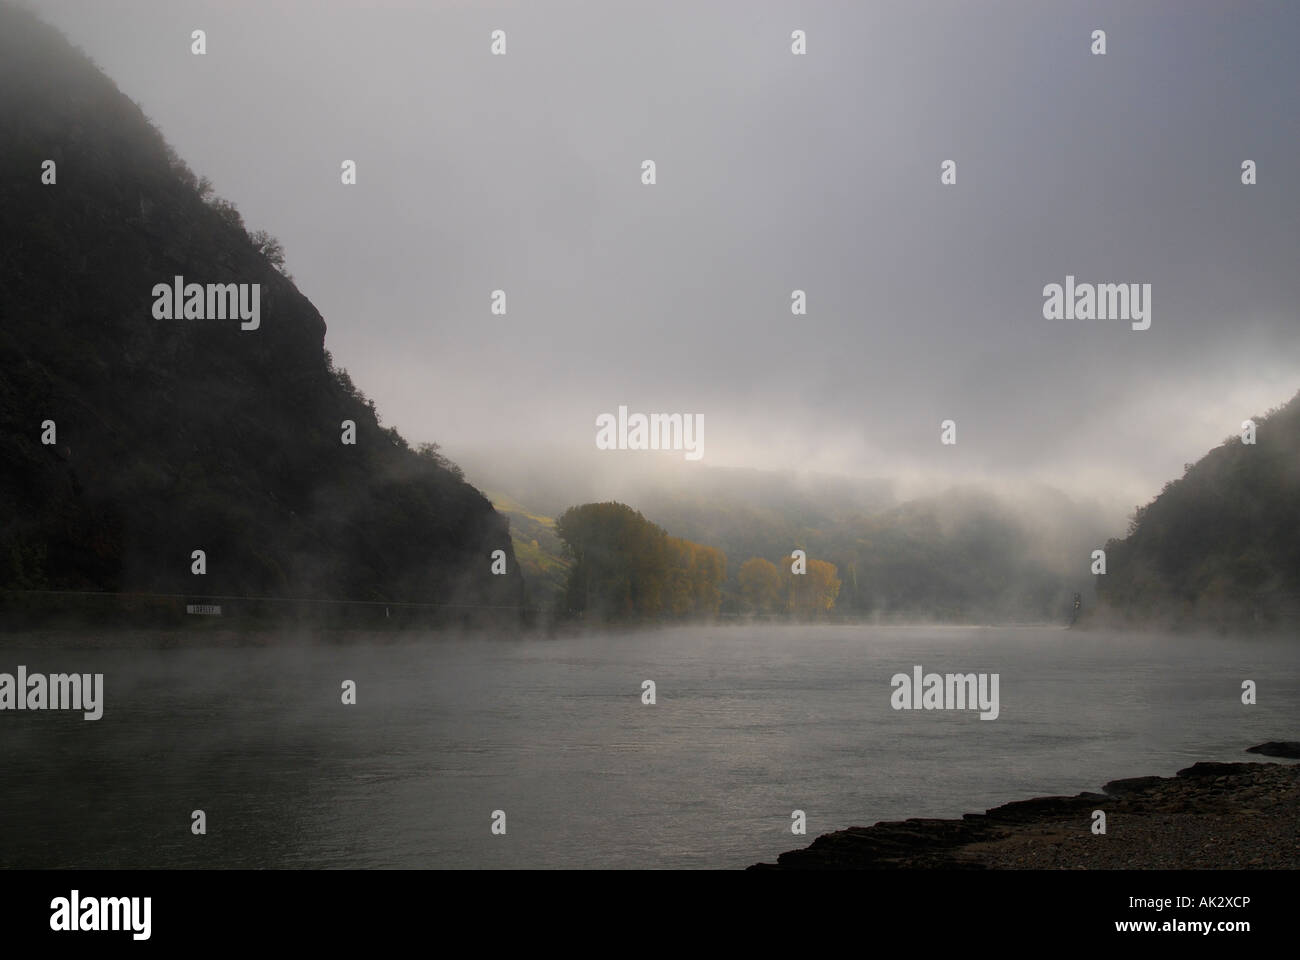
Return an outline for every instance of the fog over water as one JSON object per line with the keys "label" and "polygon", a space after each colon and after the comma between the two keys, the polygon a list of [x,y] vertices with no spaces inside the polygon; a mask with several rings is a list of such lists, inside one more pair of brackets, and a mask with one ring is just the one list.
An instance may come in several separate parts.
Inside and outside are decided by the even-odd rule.
{"label": "fog over water", "polygon": [[[287,635],[272,646],[175,646],[170,649],[68,649],[86,638],[44,636],[6,647],[0,670],[97,671],[105,673],[105,716],[90,723],[77,714],[11,713],[0,746],[7,787],[0,801],[0,866],[361,867],[742,867],[801,845],[829,830],[915,816],[954,816],[1029,796],[1097,791],[1110,778],[1172,773],[1199,760],[1249,760],[1243,748],[1288,733],[1300,704],[1300,668],[1291,643],[1071,632],[1056,628],[889,628],[761,626],[693,627],[539,640],[354,636],[344,645],[301,645]],[[999,672],[1000,717],[990,722],[969,711],[892,710],[890,677],[917,665],[927,672]],[[1260,700],[1248,708],[1239,699],[1242,679],[1257,680]],[[191,836],[189,815],[197,808],[207,813],[208,835]],[[808,837],[790,834],[791,812],[807,812]],[[357,682],[356,706],[340,704],[344,679]],[[489,832],[494,810],[506,811],[506,836]],[[656,681],[656,704],[641,703],[645,679]]]}

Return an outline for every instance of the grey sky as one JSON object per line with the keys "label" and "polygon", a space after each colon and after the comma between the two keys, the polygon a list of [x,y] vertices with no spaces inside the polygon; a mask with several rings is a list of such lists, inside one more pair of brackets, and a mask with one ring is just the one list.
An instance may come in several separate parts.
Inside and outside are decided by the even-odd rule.
{"label": "grey sky", "polygon": [[[1130,505],[1150,498],[1188,462],[1300,388],[1300,204],[1297,192],[1300,7],[1292,3],[746,3],[391,3],[45,0],[31,4],[87,52],[152,119],[193,168],[286,246],[290,271],[330,324],[326,347],[411,441],[438,440],[449,454],[547,449],[594,460],[595,416],[627,403],[633,410],[704,414],[705,463],[939,479],[1028,478]],[[1134,333],[1125,321],[1044,321],[1042,287],[1070,274],[1082,281],[1152,283],[1152,329]],[[958,446],[939,445],[939,422],[957,420]],[[809,316],[790,315],[792,289],[808,291]],[[489,33],[507,31],[508,55],[489,56]],[[508,316],[489,314],[492,289],[508,292]],[[192,29],[207,30],[207,57],[189,54]],[[358,185],[339,184],[341,160],[358,162]],[[1090,32],[1107,30],[1107,56],[1089,54]],[[1240,185],[1241,160],[1257,161],[1259,184]],[[938,184],[942,160],[957,161],[957,186]],[[808,55],[791,56],[790,32],[807,31]],[[658,163],[658,185],[640,184],[642,160]]]}

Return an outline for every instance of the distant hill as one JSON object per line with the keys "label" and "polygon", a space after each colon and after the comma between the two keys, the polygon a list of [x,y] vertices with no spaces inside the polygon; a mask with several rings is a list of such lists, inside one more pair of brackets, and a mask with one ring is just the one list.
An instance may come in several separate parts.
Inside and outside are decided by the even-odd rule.
{"label": "distant hill", "polygon": [[[0,588],[279,596],[511,606],[523,602],[523,583],[504,519],[432,445],[413,451],[396,431],[382,427],[376,410],[324,350],[325,321],[281,269],[284,257],[273,237],[247,230],[238,212],[178,159],[144,115],[90,60],[29,13],[0,1],[0,209],[6,230],[0,254],[0,501]],[[178,276],[199,284],[260,284],[260,327],[244,331],[238,319],[157,319],[153,288]],[[491,552],[507,553],[507,575],[491,574]],[[207,574],[193,575],[191,555],[205,550]],[[347,420],[355,422],[355,445],[341,443]],[[41,182],[52,160],[55,183]]]}
{"label": "distant hill", "polygon": [[1105,527],[1099,511],[1048,488],[1028,488],[1011,493],[968,486],[921,498],[882,511],[800,531],[796,541],[775,557],[776,541],[762,556],[787,563],[790,550],[798,546],[810,556],[834,564],[843,583],[835,605],[836,613],[872,619],[962,622],[1065,621],[1073,592],[1092,594],[1086,564],[1090,550],[1101,540]]}
{"label": "distant hill", "polygon": [[1099,593],[1109,612],[1126,618],[1194,625],[1264,624],[1295,621],[1300,615],[1300,398],[1299,394],[1283,406],[1255,419],[1257,442],[1248,445],[1235,435],[1187,468],[1183,477],[1168,483],[1158,497],[1135,512],[1127,537],[1107,543],[1107,575],[1097,577]]}
{"label": "distant hill", "polygon": [[565,555],[563,543],[555,530],[555,519],[535,514],[509,497],[488,492],[494,507],[508,520],[516,557],[525,581],[528,605],[553,613],[558,606],[566,587],[571,560]]}
{"label": "distant hill", "polygon": [[[977,488],[958,488],[897,504],[884,481],[829,477],[803,477],[773,472],[711,468],[694,472],[695,482],[648,481],[626,502],[670,535],[723,550],[727,561],[720,610],[723,615],[746,613],[739,571],[749,559],[759,557],[788,572],[792,550],[802,548],[810,559],[833,564],[842,583],[830,614],[844,618],[964,622],[1067,621],[1074,592],[1083,593],[1090,607],[1095,583],[1088,570],[1089,557],[1109,533],[1101,508],[1079,503],[1050,488],[1037,487],[999,493]],[[553,523],[502,494],[493,498],[511,518],[513,531],[544,529],[554,536]],[[536,543],[557,575],[567,564],[560,541],[542,536]],[[553,603],[565,581],[559,574],[546,589]]]}
{"label": "distant hill", "polygon": [[979,488],[957,488],[806,537],[808,553],[836,564],[844,582],[836,608],[887,619],[925,618],[957,622],[1062,621],[1067,617],[1073,592],[1092,594],[1086,559],[1103,534],[1104,526],[1098,511],[1053,490],[1041,487],[1003,494]]}
{"label": "distant hill", "polygon": [[646,517],[678,536],[723,548],[735,567],[752,555],[771,559],[788,554],[795,545],[823,531],[841,529],[867,516],[877,515],[898,504],[889,481],[742,469],[711,468],[695,472],[699,479],[689,485],[681,482],[648,486],[632,500]]}

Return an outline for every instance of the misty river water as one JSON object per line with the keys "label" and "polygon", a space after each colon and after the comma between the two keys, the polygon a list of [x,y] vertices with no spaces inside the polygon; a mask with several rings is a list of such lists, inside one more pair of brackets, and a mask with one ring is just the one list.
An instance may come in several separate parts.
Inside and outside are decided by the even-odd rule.
{"label": "misty river water", "polygon": [[[104,717],[88,722],[77,712],[0,711],[0,867],[490,867],[739,868],[807,844],[822,832],[889,819],[959,815],[1030,796],[1097,790],[1108,779],[1173,772],[1198,760],[1253,760],[1243,748],[1269,739],[1299,739],[1300,661],[1295,642],[1132,635],[1042,627],[913,627],[733,625],[542,638],[349,635],[347,642],[223,645],[181,633],[165,649],[80,644],[69,637],[9,636],[0,641],[0,671],[104,673]],[[982,721],[976,711],[893,710],[890,679],[918,665],[926,671],[999,674],[999,717]],[[791,812],[806,811],[808,836],[791,835]],[[1241,683],[1256,681],[1258,703],[1242,704]],[[194,809],[206,813],[207,835],[190,832]],[[344,680],[356,682],[356,705],[340,702]],[[655,681],[656,703],[642,704],[644,680]],[[505,835],[490,831],[496,810],[506,814]]]}

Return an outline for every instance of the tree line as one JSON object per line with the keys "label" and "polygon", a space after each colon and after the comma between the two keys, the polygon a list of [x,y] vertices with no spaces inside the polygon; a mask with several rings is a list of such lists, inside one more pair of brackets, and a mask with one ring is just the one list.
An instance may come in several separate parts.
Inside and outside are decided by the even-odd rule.
{"label": "tree line", "polygon": [[[723,605],[728,560],[723,550],[672,536],[629,506],[612,501],[571,507],[556,520],[555,529],[571,562],[564,595],[564,608],[570,616],[600,620],[655,620],[717,617]],[[814,617],[833,608],[841,584],[834,564],[811,558],[785,558],[781,565],[754,556],[740,566],[739,576],[744,613]]]}

